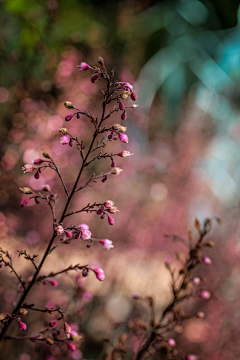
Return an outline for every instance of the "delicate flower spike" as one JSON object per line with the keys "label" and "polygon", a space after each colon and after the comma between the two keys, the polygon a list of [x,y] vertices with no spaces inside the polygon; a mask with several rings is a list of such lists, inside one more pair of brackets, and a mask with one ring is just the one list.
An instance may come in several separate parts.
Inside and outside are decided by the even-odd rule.
{"label": "delicate flower spike", "polygon": [[114,219],[110,216],[108,216],[108,221],[109,225],[114,225]]}
{"label": "delicate flower spike", "polygon": [[82,224],[78,226],[81,230],[89,230],[89,226],[86,224]]}
{"label": "delicate flower spike", "polygon": [[75,109],[75,107],[72,102],[66,101],[65,100],[64,105],[65,107],[69,109]]}
{"label": "delicate flower spike", "polygon": [[202,319],[206,317],[206,314],[204,312],[200,311],[196,313],[196,315],[197,317]]}
{"label": "delicate flower spike", "polygon": [[94,268],[96,269],[92,269],[95,273],[96,276],[99,281],[101,281],[105,280],[105,276],[104,271],[102,268]]}
{"label": "delicate flower spike", "polygon": [[64,233],[64,229],[63,226],[59,225],[55,228],[57,235],[62,235]]}
{"label": "delicate flower spike", "polygon": [[170,338],[169,340],[168,338],[168,344],[173,347],[176,346],[176,341],[174,339]]}
{"label": "delicate flower spike", "polygon": [[50,160],[40,159],[42,158],[38,158],[34,160],[33,163],[35,165],[40,165],[45,162],[50,162]]}
{"label": "delicate flower spike", "polygon": [[103,245],[104,249],[105,248],[109,250],[110,249],[115,247],[112,245],[112,241],[107,239],[103,239],[98,241]]}
{"label": "delicate flower spike", "polygon": [[114,207],[114,202],[111,200],[107,200],[104,204],[106,208],[110,209],[113,205]]}
{"label": "delicate flower spike", "polygon": [[64,232],[66,236],[70,239],[72,238],[72,232],[68,230],[65,230]]}
{"label": "delicate flower spike", "polygon": [[201,292],[200,295],[203,299],[210,299],[211,295],[211,293],[209,291],[205,290]]}
{"label": "delicate flower spike", "polygon": [[212,264],[212,260],[208,257],[203,257],[202,262],[203,260],[203,263],[207,265],[211,265]]}
{"label": "delicate flower spike", "polygon": [[86,241],[86,240],[90,240],[92,235],[90,231],[85,229],[83,230],[81,230],[81,238]]}
{"label": "delicate flower spike", "polygon": [[201,279],[198,277],[194,277],[193,280],[193,284],[197,286],[201,283]]}
{"label": "delicate flower spike", "polygon": [[64,330],[65,334],[70,334],[71,333],[71,329],[70,325],[68,325],[65,321],[64,324]]}
{"label": "delicate flower spike", "polygon": [[121,119],[124,120],[128,117],[127,116],[126,110],[124,110],[121,116]]}
{"label": "delicate flower spike", "polygon": [[136,101],[137,97],[137,94],[134,92],[132,92],[131,95],[131,99],[134,101]]}
{"label": "delicate flower spike", "polygon": [[53,287],[57,287],[58,285],[58,281],[56,280],[51,280],[50,282]]}
{"label": "delicate flower spike", "polygon": [[65,116],[65,121],[71,121],[73,119],[74,115],[75,114],[69,114]]}
{"label": "delicate flower spike", "polygon": [[54,327],[58,324],[58,320],[53,320],[49,323],[49,327]]}
{"label": "delicate flower spike", "polygon": [[25,198],[27,199],[23,199],[21,202],[21,207],[23,207],[27,206],[30,200],[30,198]]}
{"label": "delicate flower spike", "polygon": [[89,66],[89,65],[84,62],[83,62],[79,65],[78,66],[79,71],[82,71],[80,72],[85,71],[92,69],[93,69],[93,68]]}
{"label": "delicate flower spike", "polygon": [[94,73],[91,78],[91,82],[93,83],[97,83],[95,82],[99,79],[100,75],[99,73]]}
{"label": "delicate flower spike", "polygon": [[133,152],[132,155],[129,151],[123,150],[123,151],[117,154],[117,156],[119,156],[125,158],[129,156],[133,155]]}
{"label": "delicate flower spike", "polygon": [[37,167],[30,164],[25,164],[22,168],[22,169],[24,172],[25,173],[29,173],[36,169],[37,169]]}
{"label": "delicate flower spike", "polygon": [[118,132],[119,137],[120,141],[124,143],[128,143],[128,136],[126,134],[122,133],[120,133]]}
{"label": "delicate flower spike", "polygon": [[22,322],[19,322],[18,325],[19,325],[19,329],[22,331],[25,331],[27,328],[26,324]]}
{"label": "delicate flower spike", "polygon": [[118,175],[124,170],[117,167],[115,168],[111,171],[111,174],[116,175]]}
{"label": "delicate flower spike", "polygon": [[119,108],[121,111],[125,109],[125,108],[124,104],[120,101],[119,102]]}
{"label": "delicate flower spike", "polygon": [[75,351],[76,350],[76,346],[74,344],[70,343],[66,344],[68,345],[68,349],[71,351]]}
{"label": "delicate flower spike", "polygon": [[60,143],[64,145],[67,144],[69,144],[70,140],[71,139],[67,136],[64,136],[60,138]]}

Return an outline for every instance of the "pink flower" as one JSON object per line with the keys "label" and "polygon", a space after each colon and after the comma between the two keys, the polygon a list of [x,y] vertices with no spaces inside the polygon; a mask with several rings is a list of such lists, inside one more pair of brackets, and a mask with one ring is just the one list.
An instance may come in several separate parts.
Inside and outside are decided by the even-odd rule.
{"label": "pink flower", "polygon": [[65,230],[64,232],[67,237],[71,239],[72,237],[72,232],[68,230]]}
{"label": "pink flower", "polygon": [[119,156],[125,158],[129,156],[133,155],[133,152],[132,155],[129,151],[123,150],[123,151],[117,154]]}
{"label": "pink flower", "polygon": [[70,140],[71,139],[67,136],[64,136],[60,138],[60,143],[64,145],[65,144],[69,144]]}
{"label": "pink flower", "polygon": [[114,204],[115,203],[111,200],[107,200],[104,204],[106,208],[110,209]]}
{"label": "pink flower", "polygon": [[89,230],[89,226],[86,224],[82,224],[78,226],[81,230]]}
{"label": "pink flower", "polygon": [[19,329],[22,331],[25,331],[27,328],[26,324],[22,322],[19,322],[18,325],[19,325]]}
{"label": "pink flower", "polygon": [[110,216],[108,216],[108,221],[109,225],[114,225],[114,219]]}
{"label": "pink flower", "polygon": [[71,121],[73,119],[74,115],[75,114],[69,114],[65,116],[65,121]]}
{"label": "pink flower", "polygon": [[127,116],[126,110],[124,110],[121,116],[121,119],[124,120],[128,117]]}
{"label": "pink flower", "polygon": [[104,271],[102,268],[94,268],[96,269],[92,269],[95,273],[96,276],[99,281],[101,281],[105,280],[105,276]]}
{"label": "pink flower", "polygon": [[119,137],[120,141],[124,143],[128,143],[128,136],[126,134],[122,133],[120,133],[118,132]]}
{"label": "pink flower", "polygon": [[75,351],[76,349],[75,345],[71,343],[69,343],[67,344],[70,351]]}
{"label": "pink flower", "polygon": [[83,229],[83,231],[81,228],[81,238],[84,240],[90,240],[92,235],[90,231],[88,230]]}
{"label": "pink flower", "polygon": [[56,280],[51,280],[50,282],[53,287],[57,287],[58,285],[58,281]]}
{"label": "pink flower", "polygon": [[137,94],[134,92],[132,92],[131,95],[131,99],[134,101],[136,101],[137,97]]}
{"label": "pink flower", "polygon": [[187,360],[197,360],[198,358],[196,355],[192,354],[191,354],[187,356]]}
{"label": "pink flower", "polygon": [[27,199],[23,199],[21,202],[21,207],[23,207],[27,206],[30,200],[30,198],[25,198]]}
{"label": "pink flower", "polygon": [[124,170],[117,167],[115,168],[113,168],[112,172],[111,170],[111,174],[116,175],[118,175]]}
{"label": "pink flower", "polygon": [[168,338],[168,344],[173,347],[174,346],[176,345],[176,341],[174,339],[170,338],[169,340]]}
{"label": "pink flower", "polygon": [[49,327],[54,327],[58,324],[58,320],[53,320],[49,323]]}
{"label": "pink flower", "polygon": [[119,211],[116,206],[112,206],[114,207],[110,207],[112,208],[108,210],[109,213],[114,214]]}
{"label": "pink flower", "polygon": [[36,169],[37,169],[37,167],[32,165],[33,164],[25,164],[22,168],[22,169],[24,172],[25,173],[29,173]]}
{"label": "pink flower", "polygon": [[64,233],[64,229],[63,226],[59,225],[55,228],[57,235],[62,235]]}
{"label": "pink flower", "polygon": [[197,286],[201,283],[201,279],[198,277],[194,277],[193,280],[193,284]]}
{"label": "pink flower", "polygon": [[65,321],[64,324],[64,330],[65,334],[70,334],[71,333],[71,329],[70,325],[68,325]]}
{"label": "pink flower", "polygon": [[209,291],[205,290],[201,292],[200,295],[203,299],[210,299],[211,295],[211,293]]}
{"label": "pink flower", "polygon": [[50,162],[50,160],[40,159],[42,158],[38,158],[34,160],[33,163],[33,164],[38,165],[40,165],[44,162]]}
{"label": "pink flower", "polygon": [[91,78],[91,82],[94,83],[99,79],[100,74],[98,73],[94,73]]}
{"label": "pink flower", "polygon": [[128,90],[128,89],[132,90],[133,88],[133,87],[130,83],[126,82],[119,82],[119,84],[124,85],[126,86],[122,87],[125,89],[123,90]]}
{"label": "pink flower", "polygon": [[103,245],[103,247],[109,250],[110,249],[115,247],[112,245],[112,241],[107,239],[102,239],[98,241]]}
{"label": "pink flower", "polygon": [[78,66],[79,71],[86,71],[90,69],[92,69],[92,67],[91,67],[87,64],[84,62],[83,62],[79,65]]}
{"label": "pink flower", "polygon": [[203,257],[202,262],[203,260],[203,263],[207,265],[211,265],[212,264],[212,260],[208,257]]}

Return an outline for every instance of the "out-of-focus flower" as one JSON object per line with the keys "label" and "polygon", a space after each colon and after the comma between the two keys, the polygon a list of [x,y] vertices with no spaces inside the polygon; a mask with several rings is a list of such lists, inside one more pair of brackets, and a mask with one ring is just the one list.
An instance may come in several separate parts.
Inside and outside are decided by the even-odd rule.
{"label": "out-of-focus flower", "polygon": [[53,287],[57,287],[58,285],[58,281],[56,280],[51,280],[50,283]]}
{"label": "out-of-focus flower", "polygon": [[33,164],[25,164],[22,168],[22,169],[24,172],[25,173],[29,173],[36,169],[37,169],[37,167],[32,165]]}
{"label": "out-of-focus flower", "polygon": [[173,338],[169,338],[171,339],[168,339],[168,344],[173,347],[176,346],[176,342]]}
{"label": "out-of-focus flower", "polygon": [[209,291],[205,290],[203,290],[200,294],[200,296],[204,299],[210,299],[211,295],[211,293]]}
{"label": "out-of-focus flower", "polygon": [[74,344],[70,343],[67,344],[70,351],[75,351],[76,350],[76,346]]}
{"label": "out-of-focus flower", "polygon": [[58,320],[53,320],[49,323],[49,327],[54,327],[58,324]]}
{"label": "out-of-focus flower", "polygon": [[202,259],[203,263],[207,265],[211,265],[212,264],[212,260],[208,257],[203,257]]}
{"label": "out-of-focus flower", "polygon": [[112,245],[112,241],[108,239],[100,239],[99,241],[103,246],[105,248],[109,250],[110,249],[115,247]]}
{"label": "out-of-focus flower", "polygon": [[32,190],[30,188],[26,187],[22,188],[19,189],[25,194],[33,194]]}
{"label": "out-of-focus flower", "polygon": [[197,286],[201,283],[201,279],[198,277],[194,277],[193,280],[193,284]]}
{"label": "out-of-focus flower", "polygon": [[89,230],[89,226],[86,224],[80,224],[78,227],[82,230]]}
{"label": "out-of-focus flower", "polygon": [[102,268],[96,268],[91,270],[95,271],[94,272],[98,280],[101,281],[105,280],[105,276],[104,271]]}
{"label": "out-of-focus flower", "polygon": [[196,315],[197,317],[202,319],[206,317],[204,316],[206,316],[204,312],[200,311],[196,313]]}

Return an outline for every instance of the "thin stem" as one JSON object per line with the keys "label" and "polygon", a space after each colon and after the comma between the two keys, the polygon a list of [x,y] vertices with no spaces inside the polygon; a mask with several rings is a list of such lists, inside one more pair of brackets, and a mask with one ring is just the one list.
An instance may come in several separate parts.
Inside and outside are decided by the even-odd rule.
{"label": "thin stem", "polygon": [[52,158],[51,159],[51,160],[55,168],[55,170],[57,173],[61,181],[66,194],[67,198],[69,197],[69,193],[65,184],[59,170],[58,165],[55,164]]}

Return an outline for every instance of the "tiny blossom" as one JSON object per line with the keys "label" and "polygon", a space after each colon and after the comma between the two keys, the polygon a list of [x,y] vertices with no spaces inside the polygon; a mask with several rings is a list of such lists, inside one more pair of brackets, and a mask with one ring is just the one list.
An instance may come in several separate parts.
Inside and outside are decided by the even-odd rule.
{"label": "tiny blossom", "polygon": [[121,116],[121,119],[124,120],[128,117],[127,116],[126,110],[124,110]]}
{"label": "tiny blossom", "polygon": [[104,271],[102,268],[94,268],[96,269],[92,269],[95,273],[96,276],[99,281],[101,281],[105,280],[105,276]]}
{"label": "tiny blossom", "polygon": [[18,325],[19,325],[19,329],[22,331],[25,331],[27,328],[26,324],[22,322],[19,322]]}
{"label": "tiny blossom", "polygon": [[81,230],[89,230],[89,226],[86,224],[82,224],[78,226]]}
{"label": "tiny blossom", "polygon": [[114,214],[119,211],[116,206],[111,207],[108,211],[109,213]]}
{"label": "tiny blossom", "polygon": [[124,85],[125,85],[124,88],[124,89],[128,89],[128,87],[131,91],[133,88],[133,87],[130,83],[126,82],[119,82],[119,84]]}
{"label": "tiny blossom", "polygon": [[205,290],[201,292],[200,295],[203,299],[210,299],[211,295],[211,293],[209,291]]}
{"label": "tiny blossom", "polygon": [[58,281],[56,280],[51,280],[50,282],[53,287],[57,287],[58,285]]}
{"label": "tiny blossom", "polygon": [[24,207],[28,205],[30,198],[25,198],[27,199],[23,199],[21,202],[21,207]]}
{"label": "tiny blossom", "polygon": [[24,172],[25,173],[29,173],[36,169],[37,169],[37,167],[32,165],[33,164],[25,164],[22,168],[22,169]]}
{"label": "tiny blossom", "polygon": [[124,170],[117,167],[115,168],[111,171],[111,174],[116,175],[118,175]]}
{"label": "tiny blossom", "polygon": [[114,219],[110,216],[108,216],[108,221],[109,225],[114,225]]}
{"label": "tiny blossom", "polygon": [[72,232],[68,230],[66,230],[64,231],[65,235],[69,238],[72,238]]}
{"label": "tiny blossom", "polygon": [[203,257],[202,262],[203,260],[203,263],[207,265],[211,265],[212,264],[212,260],[208,257]]}
{"label": "tiny blossom", "polygon": [[119,156],[125,158],[129,156],[133,155],[133,152],[132,155],[129,151],[123,150],[123,151],[117,154]]}
{"label": "tiny blossom", "polygon": [[70,351],[75,351],[76,350],[76,346],[74,344],[70,343],[67,344]]}
{"label": "tiny blossom", "polygon": [[193,284],[197,286],[201,283],[201,279],[198,277],[194,277],[193,280]]}
{"label": "tiny blossom", "polygon": [[49,160],[41,159],[42,158],[38,158],[34,160],[33,163],[35,165],[40,165],[44,162],[49,162]]}
{"label": "tiny blossom", "polygon": [[75,114],[69,114],[65,116],[65,121],[71,121],[73,119],[74,115]]}
{"label": "tiny blossom", "polygon": [[89,230],[84,229],[82,230],[81,228],[81,237],[83,240],[87,240],[91,239],[92,234],[91,233]]}
{"label": "tiny blossom", "polygon": [[126,134],[120,133],[118,132],[119,137],[120,141],[124,143],[128,143],[128,136]]}
{"label": "tiny blossom", "polygon": [[115,247],[112,245],[112,241],[107,239],[102,239],[98,241],[103,245],[103,247],[109,250],[110,249]]}
{"label": "tiny blossom", "polygon": [[71,332],[71,328],[65,321],[64,324],[64,330],[65,334],[70,334]]}
{"label": "tiny blossom", "polygon": [[67,136],[64,136],[60,138],[60,143],[64,145],[65,144],[69,144],[70,140],[71,139]]}
{"label": "tiny blossom", "polygon": [[170,338],[169,340],[168,338],[168,344],[171,346],[175,346],[176,345],[176,341],[174,339]]}
{"label": "tiny blossom", "polygon": [[58,320],[53,320],[49,323],[49,327],[54,327],[58,324]]}
{"label": "tiny blossom", "polygon": [[91,67],[87,64],[84,62],[83,62],[79,65],[78,66],[79,71],[85,71],[93,68]]}
{"label": "tiny blossom", "polygon": [[59,225],[55,228],[57,235],[62,235],[64,233],[64,229],[63,226]]}
{"label": "tiny blossom", "polygon": [[136,101],[137,97],[137,94],[134,92],[132,92],[131,95],[131,99],[134,101]]}
{"label": "tiny blossom", "polygon": [[18,312],[19,315],[24,316],[28,313],[28,312],[29,311],[24,308],[20,308]]}
{"label": "tiny blossom", "polygon": [[111,200],[107,200],[104,204],[106,208],[110,209],[114,204],[115,203]]}
{"label": "tiny blossom", "polygon": [[196,315],[197,317],[202,319],[206,317],[204,316],[206,316],[204,312],[200,311],[196,313]]}

